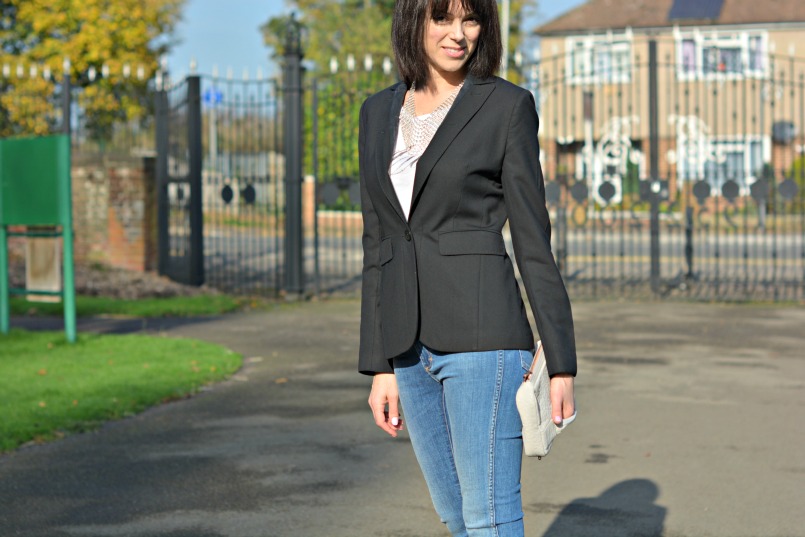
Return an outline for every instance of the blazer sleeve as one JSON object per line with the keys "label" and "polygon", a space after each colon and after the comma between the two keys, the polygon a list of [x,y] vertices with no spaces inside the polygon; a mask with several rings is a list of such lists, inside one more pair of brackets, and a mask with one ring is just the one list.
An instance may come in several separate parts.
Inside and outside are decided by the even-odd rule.
{"label": "blazer sleeve", "polygon": [[538,134],[539,122],[533,97],[530,92],[522,91],[516,100],[510,117],[501,177],[515,254],[529,301],[545,351],[547,369],[551,376],[561,373],[577,374],[574,329],[570,301],[565,287],[551,250],[551,231],[549,215],[546,207],[544,181],[540,164]]}
{"label": "blazer sleeve", "polygon": [[367,106],[365,102],[361,109],[359,131],[360,190],[363,225],[362,244],[364,253],[363,257],[359,361],[359,372],[368,375],[393,372],[390,360],[383,358],[383,349],[381,335],[381,324],[379,297],[380,271],[379,262],[380,224],[369,195],[366,183],[369,167],[365,163],[366,155]]}

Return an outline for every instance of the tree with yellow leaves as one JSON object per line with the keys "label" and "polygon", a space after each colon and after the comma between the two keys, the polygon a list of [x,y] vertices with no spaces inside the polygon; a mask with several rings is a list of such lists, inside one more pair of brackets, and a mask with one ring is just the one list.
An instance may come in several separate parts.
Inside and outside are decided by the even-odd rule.
{"label": "tree with yellow leaves", "polygon": [[56,123],[57,108],[54,97],[61,87],[64,73],[69,73],[72,85],[83,88],[78,98],[92,136],[102,138],[109,135],[111,127],[117,121],[139,118],[145,111],[143,96],[148,82],[158,68],[159,58],[170,48],[172,31],[179,20],[184,0],[0,0],[0,63],[2,70],[0,81],[0,136],[50,133]]}

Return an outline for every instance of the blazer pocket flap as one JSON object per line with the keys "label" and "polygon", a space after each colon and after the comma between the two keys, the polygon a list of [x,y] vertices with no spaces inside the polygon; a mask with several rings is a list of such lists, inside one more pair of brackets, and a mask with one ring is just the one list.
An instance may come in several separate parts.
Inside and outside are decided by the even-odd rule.
{"label": "blazer pocket flap", "polygon": [[390,261],[393,257],[393,250],[392,243],[391,239],[386,239],[381,241],[380,246],[380,265],[383,265]]}
{"label": "blazer pocket flap", "polygon": [[453,231],[440,234],[439,239],[439,250],[442,255],[466,255],[470,254],[493,255],[506,255],[505,245],[501,233],[493,231],[477,230],[469,230],[465,231]]}

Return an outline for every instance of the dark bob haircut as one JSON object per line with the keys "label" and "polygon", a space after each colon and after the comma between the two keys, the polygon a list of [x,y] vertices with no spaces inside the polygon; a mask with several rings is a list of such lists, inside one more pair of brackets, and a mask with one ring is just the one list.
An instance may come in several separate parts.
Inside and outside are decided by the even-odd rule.
{"label": "dark bob haircut", "polygon": [[453,2],[458,2],[465,12],[475,14],[478,18],[481,29],[476,50],[466,64],[467,72],[477,78],[481,79],[490,77],[499,69],[502,56],[501,35],[496,0],[397,0],[392,23],[392,45],[399,74],[409,88],[412,84],[421,88],[429,83],[430,71],[424,47],[425,30],[428,19],[448,13]]}

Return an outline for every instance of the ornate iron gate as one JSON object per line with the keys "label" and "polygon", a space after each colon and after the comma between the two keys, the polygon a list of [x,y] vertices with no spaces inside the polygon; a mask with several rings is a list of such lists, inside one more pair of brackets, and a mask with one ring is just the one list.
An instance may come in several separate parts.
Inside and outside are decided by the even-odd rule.
{"label": "ornate iron gate", "polygon": [[[366,60],[360,70],[350,61],[344,70],[305,84],[281,82],[260,77],[234,80],[232,76],[194,76],[160,93],[159,147],[160,187],[160,270],[174,279],[197,285],[203,283],[229,292],[261,295],[318,294],[359,289],[362,256],[358,158],[358,111],[365,97],[394,81],[389,60],[374,66]],[[287,99],[292,85],[305,98],[296,117],[289,117]],[[291,172],[301,183],[293,201],[288,194],[297,190],[286,178]],[[289,255],[301,257],[301,279],[296,267],[288,267]],[[204,237],[198,250],[192,249],[197,238]],[[200,218],[190,218],[197,210]],[[204,252],[194,258],[192,252]]]}
{"label": "ornate iron gate", "polygon": [[396,82],[388,57],[381,62],[374,62],[370,55],[362,59],[360,66],[354,57],[348,56],[344,66],[332,62],[330,75],[311,81],[307,108],[310,112],[307,147],[311,148],[306,165],[315,181],[315,217],[312,223],[315,248],[313,274],[316,293],[357,292],[360,288],[362,261],[360,195],[358,155],[359,109],[366,97]]}
{"label": "ornate iron gate", "polygon": [[[805,288],[805,60],[771,54],[754,58],[754,71],[746,75],[712,62],[695,70],[679,57],[678,42],[634,37],[628,53],[577,62],[572,53],[544,59],[524,71],[526,85],[536,94],[541,121],[540,140],[547,199],[554,226],[554,251],[572,296],[679,296],[711,300],[803,300]],[[303,253],[301,290],[312,294],[359,288],[362,252],[357,160],[358,110],[365,97],[394,82],[389,62],[377,66],[367,57],[360,68],[351,57],[345,66],[307,84],[283,82],[195,76],[161,94],[159,138],[161,270],[184,282],[207,283],[234,292],[281,294],[288,286],[288,252]],[[305,88],[303,114],[287,114],[286,93]],[[291,207],[285,188],[304,179]],[[298,225],[286,227],[290,214]],[[285,181],[290,168],[295,181]]]}
{"label": "ornate iron gate", "polygon": [[771,54],[748,75],[719,68],[697,69],[677,59],[677,42],[634,39],[631,54],[584,62],[568,54],[541,60],[532,88],[538,97],[541,121],[540,136],[548,200],[554,219],[554,250],[572,296],[671,295],[714,300],[801,300],[805,295],[805,136],[805,60]]}
{"label": "ornate iron gate", "polygon": [[192,76],[171,87],[159,82],[156,95],[157,137],[158,228],[159,272],[177,281],[191,285],[204,284],[202,196],[200,81],[199,77]]}
{"label": "ornate iron gate", "polygon": [[173,279],[192,285],[208,284],[213,287],[236,293],[277,294],[283,287],[283,226],[285,211],[283,182],[285,161],[282,150],[281,129],[280,89],[276,81],[261,78],[238,80],[215,76],[189,76],[179,84],[159,92],[157,98],[158,125],[157,130],[159,198],[159,270]]}
{"label": "ornate iron gate", "polygon": [[274,295],[284,288],[284,280],[285,158],[281,141],[282,125],[281,89],[276,81],[262,78],[235,80],[231,77],[201,77],[203,133],[203,211],[205,224],[204,243],[204,262],[208,285],[231,292]]}

